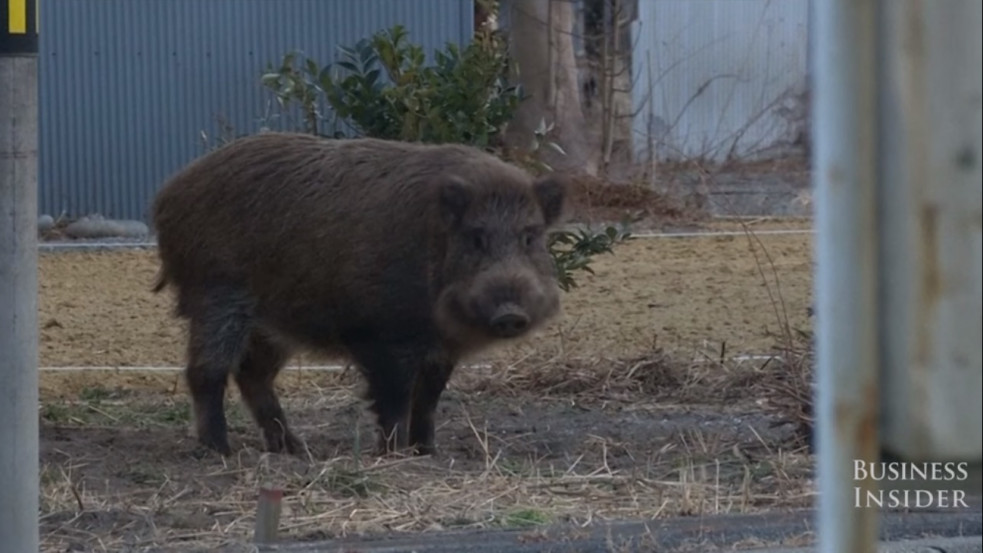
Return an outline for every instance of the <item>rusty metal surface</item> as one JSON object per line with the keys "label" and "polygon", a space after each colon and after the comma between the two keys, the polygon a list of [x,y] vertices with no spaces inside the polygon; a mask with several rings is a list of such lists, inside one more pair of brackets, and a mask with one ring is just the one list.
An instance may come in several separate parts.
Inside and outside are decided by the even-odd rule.
{"label": "rusty metal surface", "polygon": [[881,272],[880,303],[883,324],[882,417],[881,438],[884,448],[901,458],[914,461],[980,461],[983,456],[983,384],[981,272],[981,199],[983,115],[981,82],[983,7],[979,2],[885,2],[882,11],[883,58],[879,133],[883,142],[879,183]]}

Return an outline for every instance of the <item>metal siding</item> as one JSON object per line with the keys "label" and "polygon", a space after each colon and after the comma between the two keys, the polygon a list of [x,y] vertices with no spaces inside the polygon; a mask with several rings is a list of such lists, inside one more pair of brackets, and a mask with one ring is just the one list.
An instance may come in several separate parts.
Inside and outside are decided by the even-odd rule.
{"label": "metal siding", "polygon": [[40,3],[44,28],[40,34],[40,210],[45,214],[79,216],[97,212],[109,217],[146,220],[152,196],[166,178],[202,152],[201,130],[214,140],[220,133],[215,117],[225,118],[238,134],[258,131],[270,97],[258,80],[267,63],[278,64],[285,52],[298,49],[323,64],[334,60],[337,45],[348,45],[399,22],[409,30],[411,40],[422,45],[428,55],[448,42],[462,43],[470,38],[474,7],[470,0],[48,0]]}
{"label": "metal siding", "polygon": [[[809,0],[638,0],[638,17],[634,24],[633,97],[636,113],[632,124],[636,155],[642,158],[648,155],[650,137],[660,159],[701,158],[720,161],[731,152],[738,158],[790,143],[805,122],[801,95],[807,91],[808,66]],[[651,88],[649,78],[649,63],[651,68]]]}

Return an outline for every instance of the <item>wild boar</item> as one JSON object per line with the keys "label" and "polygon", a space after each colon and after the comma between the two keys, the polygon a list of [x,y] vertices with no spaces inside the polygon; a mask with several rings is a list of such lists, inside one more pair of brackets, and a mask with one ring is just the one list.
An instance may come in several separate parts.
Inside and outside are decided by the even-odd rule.
{"label": "wild boar", "polygon": [[171,285],[176,292],[176,314],[189,322],[186,376],[192,398],[199,442],[225,455],[230,454],[223,400],[230,373],[263,434],[267,451],[297,453],[303,445],[289,427],[272,382],[291,354],[301,347],[352,358],[367,382],[367,394],[381,431],[380,447],[386,452],[410,447],[420,454],[434,453],[434,412],[448,379],[461,359],[486,347],[527,336],[558,313],[560,293],[547,243],[548,231],[563,219],[568,194],[564,180],[556,174],[538,178],[481,150],[461,145],[427,145],[365,138],[331,140],[303,134],[268,132],[239,139],[199,158],[171,178],[157,194],[152,210],[161,268],[154,292]]}

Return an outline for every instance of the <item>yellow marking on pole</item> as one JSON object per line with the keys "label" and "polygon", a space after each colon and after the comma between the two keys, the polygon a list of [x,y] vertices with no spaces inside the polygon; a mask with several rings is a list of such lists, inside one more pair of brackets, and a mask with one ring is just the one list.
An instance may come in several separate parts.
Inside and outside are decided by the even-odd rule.
{"label": "yellow marking on pole", "polygon": [[8,22],[8,32],[11,34],[25,34],[27,30],[27,19],[26,4],[27,0],[8,0],[9,15]]}

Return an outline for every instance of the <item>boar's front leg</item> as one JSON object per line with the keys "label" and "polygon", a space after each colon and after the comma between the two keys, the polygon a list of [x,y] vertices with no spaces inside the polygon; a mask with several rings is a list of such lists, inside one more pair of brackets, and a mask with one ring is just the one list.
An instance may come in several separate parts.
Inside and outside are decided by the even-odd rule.
{"label": "boar's front leg", "polygon": [[380,454],[392,453],[406,448],[409,444],[409,413],[412,383],[419,361],[418,348],[410,344],[395,343],[388,340],[362,340],[346,342],[347,346],[368,383],[368,399],[372,401],[371,409],[375,412],[380,433],[379,446]]}
{"label": "boar's front leg", "polygon": [[435,442],[435,430],[434,415],[440,399],[449,378],[454,368],[454,362],[443,356],[429,356],[415,377],[411,410],[410,431],[409,440],[411,446],[415,447],[417,453],[421,455],[431,455],[436,453]]}

